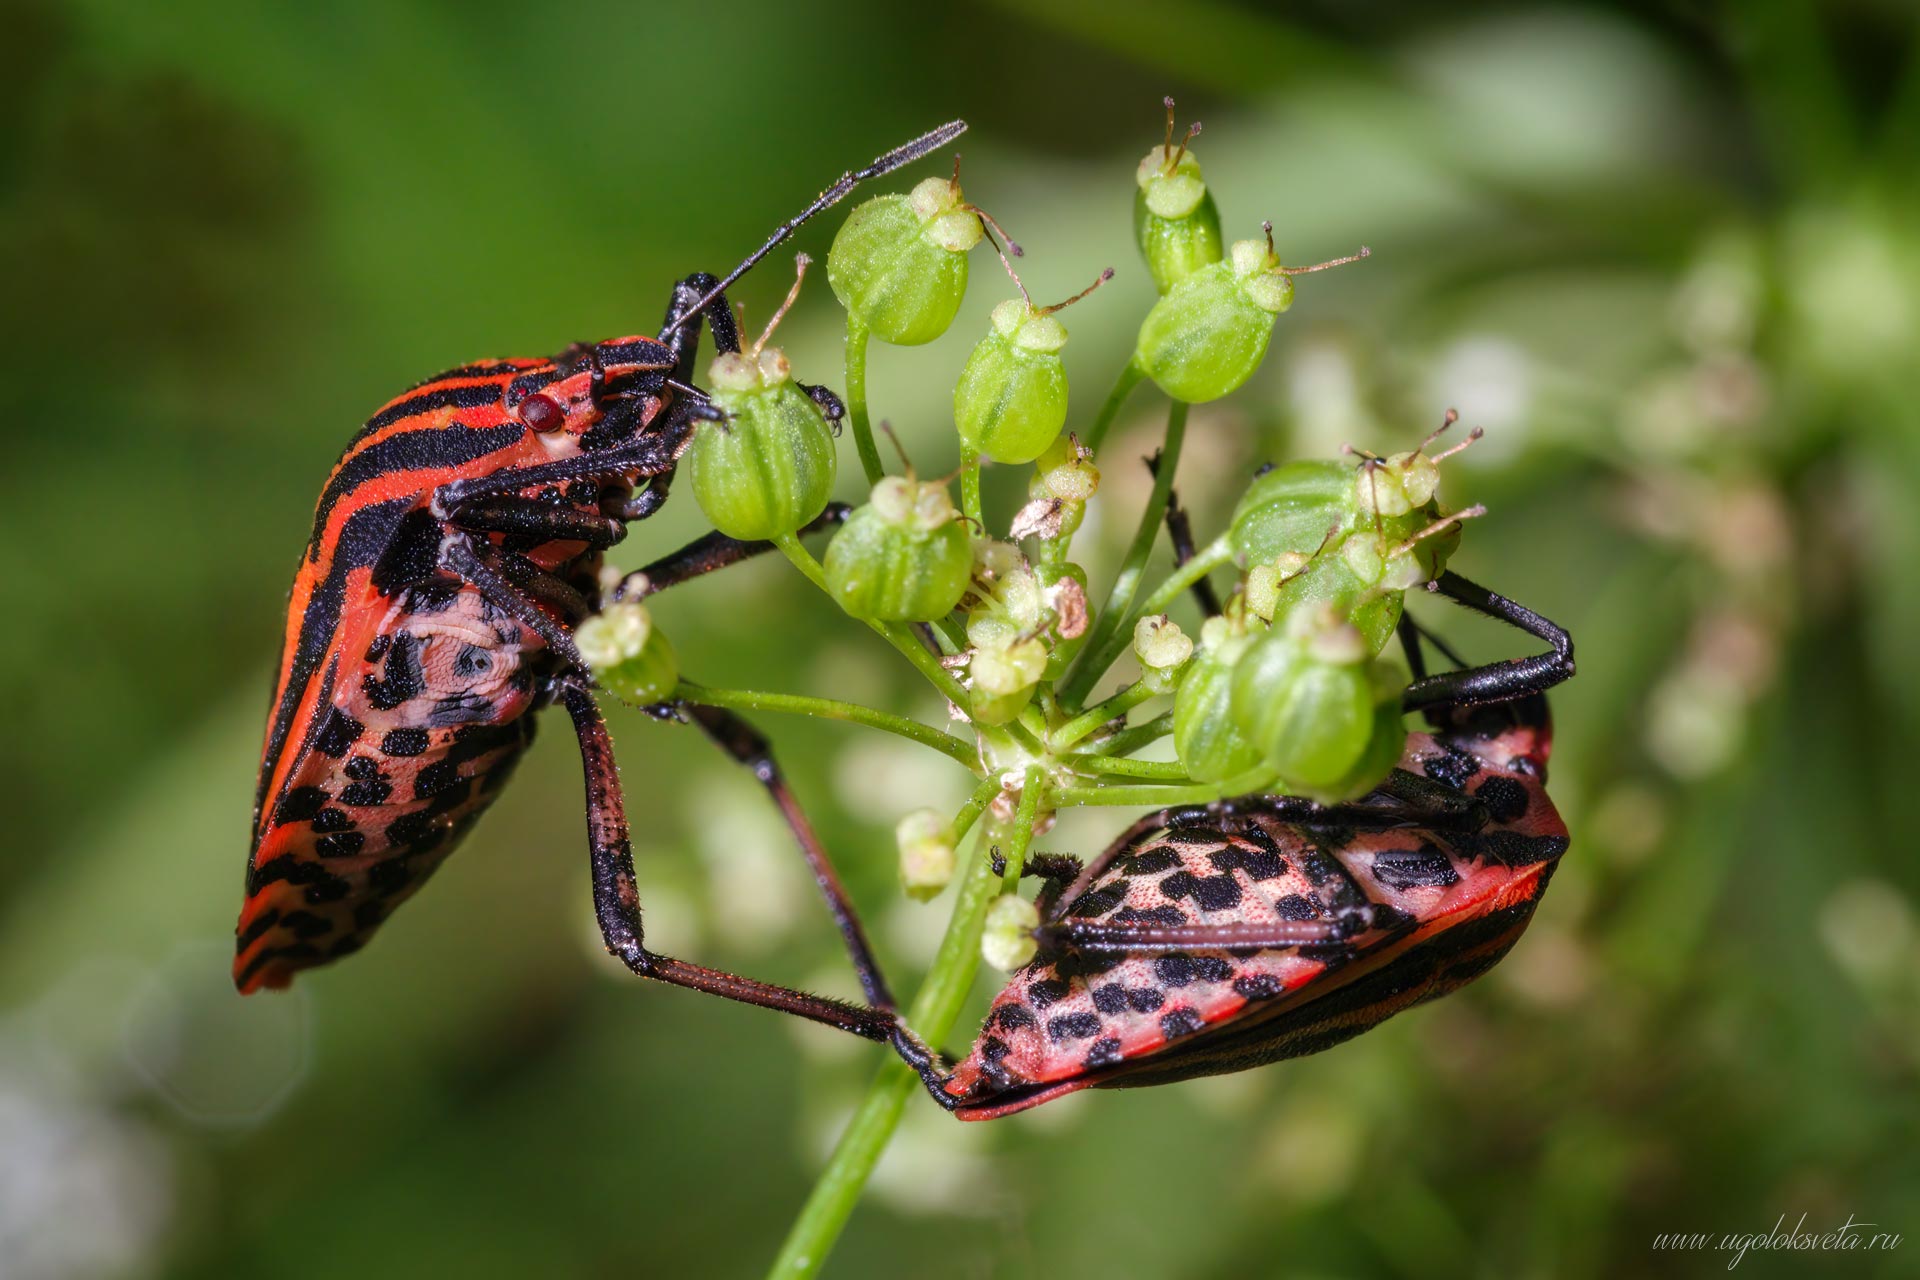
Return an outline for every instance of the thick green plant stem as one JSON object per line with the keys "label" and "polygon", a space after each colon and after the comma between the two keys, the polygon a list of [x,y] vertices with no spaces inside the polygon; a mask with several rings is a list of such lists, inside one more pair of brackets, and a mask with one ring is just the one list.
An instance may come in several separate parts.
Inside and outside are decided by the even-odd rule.
{"label": "thick green plant stem", "polygon": [[1071,764],[1077,770],[1111,775],[1163,781],[1174,784],[1191,784],[1193,780],[1188,776],[1185,766],[1176,761],[1149,761],[1111,755],[1089,754],[1071,757]]}
{"label": "thick green plant stem", "polygon": [[982,484],[982,467],[979,452],[963,445],[961,474],[962,514],[973,523],[975,530],[984,536],[985,525],[983,515]]}
{"label": "thick green plant stem", "polygon": [[1156,695],[1141,682],[1135,682],[1062,725],[1048,737],[1048,746],[1055,752],[1064,752],[1108,722],[1125,715],[1135,707]]}
{"label": "thick green plant stem", "polygon": [[1202,803],[1270,788],[1272,776],[1263,770],[1215,784],[1120,786],[1098,782],[1083,786],[1053,788],[1050,796],[1058,807],[1083,806],[1138,806],[1158,808],[1174,805]]}
{"label": "thick green plant stem", "polygon": [[877,483],[885,473],[873,434],[868,407],[867,382],[867,362],[869,332],[864,322],[849,311],[844,361],[846,407],[857,452],[870,486]]}
{"label": "thick green plant stem", "polygon": [[1119,756],[1129,755],[1173,732],[1174,713],[1169,711],[1141,724],[1131,726],[1097,743],[1104,754]]}
{"label": "thick green plant stem", "polygon": [[1223,534],[1167,577],[1141,604],[1134,616],[1149,616],[1166,612],[1178,597],[1215,569],[1231,562],[1233,552],[1229,536]]}
{"label": "thick green plant stem", "polygon": [[[863,1190],[920,1079],[903,1062],[887,1062],[878,1071],[791,1229],[768,1276],[781,1280],[796,1280],[817,1275],[859,1200]],[[935,959],[908,1013],[909,1024],[931,1044],[945,1039],[960,1015],[978,969],[980,944],[986,913],[1001,888],[987,848],[978,846],[959,889],[955,906]],[[997,777],[979,786],[955,820],[956,839],[964,839],[967,828],[1001,790]]]}
{"label": "thick green plant stem", "polygon": [[1130,361],[1122,371],[1080,443],[1095,455],[1124,403],[1145,376],[1144,370],[1135,362]]}
{"label": "thick green plant stem", "polygon": [[1137,530],[1105,604],[1092,628],[1079,661],[1058,688],[1061,695],[1070,705],[1079,705],[1128,643],[1124,626],[1166,512],[1183,442],[1189,405],[1176,400],[1170,405],[1167,427],[1150,497],[1141,515]]}
{"label": "thick green plant stem", "polygon": [[[957,705],[964,705],[968,699],[957,681],[921,643],[911,630],[901,625],[866,620],[866,625],[887,640],[949,700]],[[822,566],[792,533],[773,539],[774,543],[805,576],[824,592],[828,590]]]}
{"label": "thick green plant stem", "polygon": [[1008,846],[1002,852],[1007,866],[1003,875],[1003,893],[1017,894],[1042,795],[1046,788],[1044,770],[1038,765],[1029,765],[1024,776],[1020,800],[1008,834]]}
{"label": "thick green plant stem", "polygon": [[979,771],[979,754],[976,745],[911,719],[855,703],[810,696],[712,687],[681,681],[674,695],[686,702],[735,710],[795,714],[858,724],[895,734],[944,753],[972,771]]}

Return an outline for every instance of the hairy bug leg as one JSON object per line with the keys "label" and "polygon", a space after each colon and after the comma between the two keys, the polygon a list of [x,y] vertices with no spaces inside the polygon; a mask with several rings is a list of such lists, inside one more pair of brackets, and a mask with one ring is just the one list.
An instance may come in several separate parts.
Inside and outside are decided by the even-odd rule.
{"label": "hairy bug leg", "polygon": [[579,541],[594,549],[604,549],[620,542],[626,535],[625,523],[620,519],[552,505],[536,499],[504,495],[487,498],[464,504],[453,512],[452,523],[464,530],[481,533],[500,533],[540,541]]}
{"label": "hairy bug leg", "polygon": [[673,290],[659,338],[675,355],[673,378],[686,384],[693,381],[701,320],[706,320],[717,353],[739,352],[741,346],[732,308],[718,278],[703,272],[690,275],[678,282]]}
{"label": "hairy bug leg", "polygon": [[662,431],[648,434],[618,446],[557,461],[522,467],[504,468],[481,477],[450,482],[434,490],[430,508],[438,517],[450,519],[453,512],[472,501],[529,487],[575,480],[652,475],[671,468],[691,438],[692,412],[681,412],[677,402]]}
{"label": "hairy bug leg", "polygon": [[732,758],[747,768],[769,794],[795,836],[814,879],[843,938],[869,1005],[891,1010],[895,1004],[851,902],[823,846],[773,758],[769,741],[745,720],[722,708],[680,704],[676,711],[699,727]]}
{"label": "hairy bug leg", "polygon": [[796,386],[818,405],[836,435],[838,434],[846,412],[844,404],[832,390],[824,386],[796,382]]}
{"label": "hairy bug leg", "polygon": [[892,1039],[895,1019],[890,1011],[865,1008],[734,975],[648,951],[644,945],[640,908],[634,879],[630,839],[611,740],[594,699],[582,685],[564,680],[557,687],[576,729],[585,771],[590,854],[596,914],[607,949],[637,975],[805,1018],[882,1043]]}
{"label": "hairy bug leg", "polygon": [[[1177,491],[1169,490],[1167,507],[1164,519],[1171,545],[1175,570],[1179,569],[1193,559],[1197,550],[1192,533],[1189,514],[1180,503]],[[1210,580],[1203,576],[1192,585],[1191,593],[1205,617],[1215,617],[1223,611],[1217,594]],[[1161,458],[1156,455],[1147,462],[1150,473],[1157,476]]]}
{"label": "hairy bug leg", "polygon": [[[735,539],[714,531],[626,576],[612,592],[612,599],[643,599],[668,588],[773,550],[772,542]],[[846,503],[832,502],[821,515],[797,531],[803,536],[842,524],[852,510]]]}
{"label": "hairy bug leg", "polygon": [[1568,633],[1550,620],[1451,571],[1445,571],[1428,588],[1469,609],[1504,622],[1550,643],[1552,652],[1428,676],[1410,685],[1403,695],[1403,706],[1409,711],[1510,700],[1541,693],[1574,674],[1573,643]]}
{"label": "hairy bug leg", "polygon": [[673,471],[669,470],[647,478],[645,486],[640,492],[620,503],[611,514],[630,522],[645,520],[663,508],[666,502],[674,475]]}

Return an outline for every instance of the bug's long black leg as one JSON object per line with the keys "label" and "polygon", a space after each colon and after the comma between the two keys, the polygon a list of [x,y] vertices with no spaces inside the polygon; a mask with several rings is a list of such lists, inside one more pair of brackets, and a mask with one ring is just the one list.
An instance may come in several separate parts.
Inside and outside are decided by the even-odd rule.
{"label": "bug's long black leg", "polygon": [[435,490],[431,508],[438,517],[449,518],[452,511],[478,499],[538,485],[563,483],[572,480],[655,475],[672,467],[691,441],[694,412],[680,413],[678,402],[663,429],[605,449],[562,460],[529,466],[504,468],[485,476],[451,482]]}
{"label": "bug's long black leg", "polygon": [[[448,569],[474,585],[486,599],[504,610],[543,639],[551,650],[571,669],[585,673],[589,669],[577,648],[569,630],[542,611],[526,591],[509,580],[504,571],[488,562],[489,558],[461,540],[452,540],[442,553],[442,561]],[[585,600],[568,587],[583,617]],[[557,584],[559,579],[542,575]]]}
{"label": "bug's long black leg", "polygon": [[1547,690],[1574,674],[1573,642],[1567,632],[1549,620],[1448,570],[1428,587],[1471,610],[1510,624],[1552,645],[1552,652],[1428,676],[1410,685],[1403,695],[1403,706],[1410,711],[1449,705],[1461,706],[1512,700]]}
{"label": "bug's long black leg", "polygon": [[[769,742],[744,720],[723,709],[685,704],[673,704],[651,709],[664,718],[683,718],[697,725],[737,762],[747,767],[767,791],[791,831],[839,929],[869,1004],[880,1010],[892,1010],[893,999],[850,900],[822,844],[774,760]],[[500,558],[455,541],[444,554],[446,564],[541,637],[577,675],[565,683],[570,712],[580,721],[571,701],[574,691],[592,701],[584,683],[591,675],[567,628],[553,621],[530,597],[540,585],[559,584],[579,602],[574,608],[562,601],[559,606],[570,617],[585,616],[586,602],[562,581],[529,565],[532,575],[513,572],[515,557]]]}
{"label": "bug's long black leg", "polygon": [[561,682],[560,693],[575,726],[585,773],[589,844],[596,915],[607,949],[640,976],[799,1016],[879,1042],[891,1041],[897,1021],[891,1011],[862,1007],[696,965],[645,949],[640,906],[634,877],[630,839],[612,743],[596,703],[587,689],[575,683]]}
{"label": "bug's long black leg", "polygon": [[[1180,504],[1177,491],[1170,490],[1167,509],[1164,518],[1171,545],[1175,569],[1182,567],[1194,557],[1196,550],[1189,514]],[[1191,591],[1204,616],[1211,617],[1219,615],[1222,611],[1218,596],[1210,580],[1204,577],[1194,583]],[[1157,454],[1147,462],[1150,473],[1157,475],[1160,459]]]}
{"label": "bug's long black leg", "polygon": [[[734,539],[716,531],[703,536],[626,576],[613,592],[614,599],[642,599],[671,587],[773,550],[772,542]],[[821,515],[798,531],[802,535],[836,527],[852,512],[847,503],[831,503]]]}
{"label": "bug's long black leg", "polygon": [[638,521],[647,519],[664,507],[675,472],[673,468],[647,478],[644,488],[638,493],[616,505],[610,514],[626,521]]}
{"label": "bug's long black leg", "polygon": [[[1179,503],[1177,493],[1170,491],[1168,508],[1165,519],[1173,551],[1175,569],[1180,568],[1193,559],[1196,549],[1191,529],[1189,513]],[[1191,593],[1205,617],[1218,616],[1223,610],[1212,582],[1204,575],[1193,584]]]}
{"label": "bug's long black leg", "polygon": [[678,282],[674,287],[659,338],[673,353],[675,362],[672,378],[683,383],[693,383],[701,320],[705,320],[712,333],[713,344],[717,352],[738,352],[741,347],[731,305],[723,292],[719,292],[720,281],[709,273],[695,273]]}
{"label": "bug's long black leg", "polygon": [[558,507],[540,500],[508,495],[499,495],[467,503],[452,511],[450,518],[457,527],[473,532],[506,534],[537,538],[541,541],[576,541],[601,549],[615,545],[625,537],[626,529],[623,520],[569,507]]}
{"label": "bug's long black leg", "polygon": [[869,1005],[890,1010],[895,1003],[851,902],[823,846],[775,762],[769,741],[742,718],[721,708],[684,704],[678,709],[736,761],[747,768],[769,794],[791,830],[844,941]]}

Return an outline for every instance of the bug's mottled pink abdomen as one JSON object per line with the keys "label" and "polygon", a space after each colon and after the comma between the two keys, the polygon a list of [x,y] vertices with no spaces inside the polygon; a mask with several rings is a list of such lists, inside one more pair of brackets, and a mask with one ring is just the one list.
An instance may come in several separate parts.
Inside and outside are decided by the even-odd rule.
{"label": "bug's mottled pink abdomen", "polygon": [[1369,903],[1374,927],[1336,941],[1277,948],[1046,953],[1013,977],[992,1006],[978,1039],[945,1086],[963,1119],[992,1119],[1088,1086],[1128,1087],[1241,1069],[1331,1046],[1422,1000],[1445,994],[1490,968],[1520,934],[1567,843],[1566,830],[1544,789],[1545,726],[1516,726],[1494,737],[1414,734],[1402,766],[1481,801],[1489,823],[1470,833],[1410,826],[1375,831],[1296,825],[1254,811],[1230,829],[1173,825],[1151,830],[1110,850],[1081,877],[1085,886],[1047,914],[1113,926],[1269,926],[1326,920]]}

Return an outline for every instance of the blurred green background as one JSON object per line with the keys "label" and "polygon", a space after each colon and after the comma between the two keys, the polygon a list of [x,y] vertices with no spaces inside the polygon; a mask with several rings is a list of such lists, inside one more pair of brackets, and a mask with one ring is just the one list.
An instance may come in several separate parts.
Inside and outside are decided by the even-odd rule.
{"label": "blurred green background", "polygon": [[[1911,774],[1920,720],[1920,398],[1920,61],[1906,4],[1452,5],[1181,6],[1122,1],[938,8],[335,3],[325,6],[0,0],[0,350],[4,839],[0,891],[0,1273],[9,1276],[754,1275],[769,1259],[878,1052],[762,1013],[636,983],[599,954],[589,914],[576,759],[558,722],[477,836],[365,954],[282,995],[238,1001],[225,980],[257,750],[289,572],[327,464],[373,406],[438,367],[655,328],[672,279],[727,266],[839,171],[943,119],[966,116],[966,188],[1024,242],[1035,296],[1064,297],[1109,263],[1116,281],[1069,315],[1080,422],[1104,393],[1151,293],[1128,233],[1134,162],[1159,136],[1163,92],[1208,126],[1198,146],[1232,235],[1270,218],[1290,262],[1373,247],[1368,264],[1308,279],[1254,385],[1195,417],[1180,485],[1204,537],[1260,459],[1410,445],[1452,404],[1489,435],[1448,474],[1450,500],[1487,502],[1457,567],[1570,626],[1582,674],[1556,698],[1554,789],[1576,839],[1530,934],[1488,981],[1313,1060],[1151,1092],[1082,1094],[994,1126],[962,1126],[918,1104],[830,1268],[842,1276],[1608,1276],[1718,1273],[1726,1255],[1655,1252],[1656,1235],[1865,1221],[1914,1236],[1896,1253],[1749,1255],[1740,1274],[1887,1276],[1920,1272],[1920,948]],[[665,949],[784,981],[850,989],[832,932],[756,789],[688,734],[616,711],[653,939]],[[912,705],[913,680],[780,564],[759,564],[663,597],[657,611],[699,679]],[[945,918],[894,888],[890,825],[907,807],[955,802],[965,780],[942,758],[847,728],[768,723],[904,987]],[[957,332],[928,349],[875,351],[874,400],[930,474],[952,466],[947,389],[1006,282],[983,252]],[[838,384],[839,313],[817,280],[782,333],[803,376]],[[1141,395],[1105,458],[1110,509],[1136,506],[1159,409]],[[634,565],[699,530],[685,497],[616,556]],[[1046,845],[1091,854],[1125,818],[1065,819]],[[1512,636],[1425,611],[1477,655],[1516,652]],[[762,320],[790,281],[780,257],[738,294]],[[1099,582],[1124,529],[1083,534]],[[822,255],[839,214],[799,239]]]}

